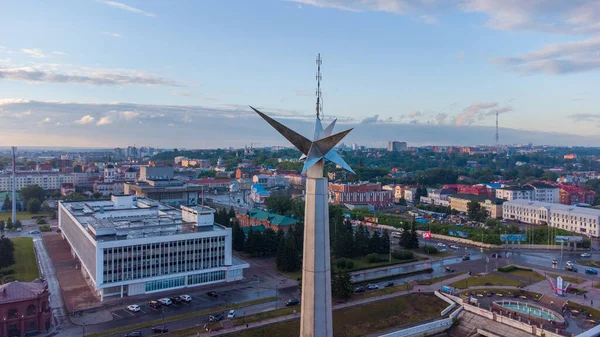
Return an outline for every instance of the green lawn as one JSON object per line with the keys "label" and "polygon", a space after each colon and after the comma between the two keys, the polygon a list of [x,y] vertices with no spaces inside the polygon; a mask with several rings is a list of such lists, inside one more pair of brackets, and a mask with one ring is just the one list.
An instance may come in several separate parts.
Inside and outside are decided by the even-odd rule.
{"label": "green lawn", "polygon": [[538,293],[526,291],[521,289],[520,290],[506,289],[488,288],[483,289],[471,290],[463,290],[460,294],[467,297],[469,293],[487,295],[490,291],[496,294],[502,294],[504,299],[505,298],[509,299],[514,297],[514,295],[517,294],[520,296],[525,295],[529,298],[537,301],[542,295]]}
{"label": "green lawn", "polygon": [[[333,311],[333,324],[334,336],[345,337],[354,337],[363,336],[392,328],[396,328],[421,321],[439,317],[441,311],[447,306],[445,302],[431,294],[413,294],[356,306]],[[291,321],[273,324],[263,327],[245,330],[238,333],[229,334],[226,336],[249,337],[285,336],[295,337],[300,335],[299,319]]]}
{"label": "green lawn", "polygon": [[559,276],[561,276],[563,279],[564,280],[570,283],[579,284],[585,281],[586,279],[583,277],[577,277],[567,276],[556,274],[550,274],[549,272],[548,276],[555,278]]}
{"label": "green lawn", "polygon": [[538,273],[533,271],[517,268],[506,273],[521,277],[527,280],[531,280],[532,282],[536,282],[544,280],[544,277]]}
{"label": "green lawn", "polygon": [[[37,262],[34,250],[32,238],[14,238],[13,240],[15,251],[14,250],[15,260],[15,264],[4,269],[0,270],[0,274],[5,276],[9,275],[13,277],[17,280],[27,282],[32,281],[40,276]],[[10,274],[9,271],[13,271]]]}
{"label": "green lawn", "polygon": [[293,314],[294,310],[298,313],[300,313],[301,309],[300,305],[290,307],[286,307],[274,310],[267,311],[256,314],[243,317],[239,317],[232,320],[233,324],[237,325],[256,322],[261,321],[272,318]]}
{"label": "green lawn", "polygon": [[592,318],[597,319],[595,320],[600,320],[600,311],[596,309],[581,305],[577,303],[573,302],[568,302],[567,306],[571,309],[575,309],[581,312],[583,312],[591,314]]}
{"label": "green lawn", "polygon": [[386,295],[398,292],[406,291],[410,289],[409,283],[404,283],[402,284],[384,288],[377,290],[372,290],[360,293],[354,294],[351,300],[361,299],[374,297]]}
{"label": "green lawn", "polygon": [[433,278],[431,278],[416,280],[416,283],[420,285],[429,285],[433,284],[452,278],[465,274],[466,273],[452,273],[454,274],[450,274]]}
{"label": "green lawn", "polygon": [[483,276],[472,276],[466,279],[460,280],[449,285],[456,288],[463,289],[467,288],[471,286],[517,286],[521,283],[520,281],[504,277],[497,275],[490,274]]}
{"label": "green lawn", "polygon": [[[28,212],[22,211],[24,212],[17,212],[17,219],[20,220],[25,220],[32,219],[35,215],[35,217],[50,216],[50,214],[46,213],[39,213],[35,214]],[[0,220],[6,221],[9,217],[13,217],[11,212],[3,212],[1,213],[0,214]],[[14,219],[12,219],[13,221],[14,223]]]}
{"label": "green lawn", "polygon": [[600,268],[600,261],[590,260],[577,260],[576,263],[582,265],[590,267],[593,267]]}

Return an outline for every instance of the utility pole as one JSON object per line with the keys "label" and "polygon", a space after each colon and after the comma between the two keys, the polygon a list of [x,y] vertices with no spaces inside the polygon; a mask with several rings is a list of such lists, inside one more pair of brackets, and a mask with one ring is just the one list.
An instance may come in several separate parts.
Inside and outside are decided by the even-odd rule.
{"label": "utility pole", "polygon": [[12,149],[12,168],[13,170],[12,175],[13,179],[12,184],[12,223],[16,223],[17,219],[16,208],[16,150],[17,148],[13,146]]}

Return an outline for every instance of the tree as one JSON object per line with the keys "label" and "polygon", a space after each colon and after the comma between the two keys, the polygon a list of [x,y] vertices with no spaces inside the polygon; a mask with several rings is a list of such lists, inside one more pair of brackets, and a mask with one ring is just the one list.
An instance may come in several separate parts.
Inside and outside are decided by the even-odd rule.
{"label": "tree", "polygon": [[233,220],[231,219],[236,219],[236,213],[232,205],[231,207],[228,214],[228,218],[229,218],[231,222]]}
{"label": "tree", "polygon": [[3,212],[4,211],[11,211],[12,209],[12,202],[7,193],[5,196],[2,207]]}
{"label": "tree", "polygon": [[351,298],[354,293],[350,273],[345,269],[338,269],[333,273],[332,282],[332,295],[337,298],[345,300]]}
{"label": "tree", "polygon": [[354,236],[351,221],[347,219],[342,221],[335,232],[334,235],[332,247],[334,256],[337,258],[350,258],[354,256]]}
{"label": "tree", "polygon": [[389,231],[386,229],[384,229],[381,238],[381,248],[380,253],[387,254],[389,254],[390,250],[390,238]]}
{"label": "tree", "polygon": [[244,251],[245,235],[242,229],[237,222],[235,222],[232,228],[232,248],[237,251]]}
{"label": "tree", "polygon": [[5,226],[5,222],[2,220],[0,220],[0,231],[4,231]]}
{"label": "tree", "polygon": [[15,263],[14,254],[14,245],[12,241],[8,238],[3,235],[0,238],[0,269],[8,267]]}
{"label": "tree", "polygon": [[269,228],[268,227],[262,235],[263,239],[262,244],[263,248],[261,250],[264,256],[265,255],[272,255],[276,253],[278,248],[277,234],[273,229]]}
{"label": "tree", "polygon": [[13,228],[13,221],[12,223],[11,217],[8,217],[7,221],[6,222],[5,228],[8,230],[12,230]]}
{"label": "tree", "polygon": [[369,241],[369,252],[374,253],[378,253],[378,254],[382,251],[381,246],[381,237],[378,231],[376,230],[371,237]]}
{"label": "tree", "polygon": [[369,242],[370,240],[369,233],[361,224],[356,229],[354,235],[354,256],[361,256],[365,255],[369,253]]}
{"label": "tree", "polygon": [[419,240],[418,235],[416,231],[416,222],[413,220],[410,236],[410,247],[408,248],[418,248],[419,246]]}
{"label": "tree", "polygon": [[254,256],[257,254],[258,248],[258,242],[256,242],[260,239],[256,238],[261,234],[256,233],[250,226],[245,243],[245,251],[250,254]]}
{"label": "tree", "polygon": [[276,213],[281,215],[285,215],[290,214],[292,203],[292,199],[288,197],[284,196],[270,196],[265,199],[265,205],[267,209],[271,212]]}
{"label": "tree", "polygon": [[405,248],[409,249],[411,245],[411,241],[410,230],[407,222],[404,222],[403,225],[401,236],[399,241],[399,245]]}
{"label": "tree", "polygon": [[476,200],[472,200],[467,204],[468,214],[470,219],[474,221],[477,221],[482,222],[486,219],[487,215],[486,211],[485,209],[481,207],[480,203]]}
{"label": "tree", "polygon": [[36,198],[39,200],[44,200],[45,198],[45,190],[41,187],[37,185],[28,185],[24,187],[23,187],[20,192],[21,196],[26,204],[31,199]]}
{"label": "tree", "polygon": [[27,208],[26,206],[28,212],[35,214],[39,212],[41,208],[41,204],[40,200],[36,198],[32,198],[27,201]]}
{"label": "tree", "polygon": [[283,246],[281,243],[278,248],[277,259],[279,263],[278,269],[282,271],[290,272],[298,270],[301,266],[301,261],[300,261],[297,247],[296,243],[296,239],[292,231],[288,231],[285,235],[283,239],[284,241]]}
{"label": "tree", "polygon": [[14,223],[14,227],[15,229],[22,228],[22,224],[20,220],[18,220]]}
{"label": "tree", "polygon": [[94,192],[93,195],[94,198],[97,199],[101,198],[102,197],[102,193],[98,192]]}

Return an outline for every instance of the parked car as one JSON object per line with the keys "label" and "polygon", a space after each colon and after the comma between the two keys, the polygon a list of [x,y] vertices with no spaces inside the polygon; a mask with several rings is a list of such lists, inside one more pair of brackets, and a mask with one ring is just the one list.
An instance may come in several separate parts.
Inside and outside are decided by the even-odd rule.
{"label": "parked car", "polygon": [[440,252],[447,252],[447,249],[443,248],[438,250]]}
{"label": "parked car", "polygon": [[152,308],[157,309],[161,307],[161,304],[157,301],[150,301],[149,303],[148,301],[148,306]]}
{"label": "parked car", "polygon": [[590,253],[582,253],[580,256],[584,258],[588,258],[592,256],[591,255]]}
{"label": "parked car", "polygon": [[390,281],[386,283],[385,282],[384,287],[389,287],[394,286],[395,283],[392,281]]}
{"label": "parked car", "polygon": [[365,291],[367,289],[363,286],[359,286],[355,288],[355,293],[360,293]]}
{"label": "parked car", "polygon": [[491,258],[502,258],[502,254],[500,253],[492,253],[491,256]]}
{"label": "parked car", "polygon": [[38,229],[34,230],[33,230],[28,233],[30,234],[39,234],[40,232],[40,230],[36,230]]}
{"label": "parked car", "polygon": [[132,331],[126,334],[125,333],[125,337],[139,337],[143,336],[141,331]]}
{"label": "parked car", "polygon": [[191,302],[192,299],[191,296],[187,295],[181,295],[180,297],[182,301],[187,302]]}
{"label": "parked car", "polygon": [[455,272],[455,269],[447,266],[444,267],[444,268],[446,272]]}
{"label": "parked car", "polygon": [[568,271],[576,272],[579,270],[573,265],[568,265],[564,268]]}
{"label": "parked car", "polygon": [[228,319],[232,319],[235,318],[236,314],[235,309],[234,311],[233,309],[229,311],[227,317]]}
{"label": "parked car", "polygon": [[586,274],[597,275],[598,273],[599,272],[595,269],[591,268],[587,268],[586,270],[585,268],[585,272]]}
{"label": "parked car", "polygon": [[151,331],[154,333],[167,333],[168,331],[168,330],[167,326],[161,325],[162,326],[158,326],[152,327]]}
{"label": "parked car", "polygon": [[559,262],[555,259],[552,260],[552,265],[557,265],[558,263]]}
{"label": "parked car", "polygon": [[450,248],[453,249],[457,250],[461,248],[457,245],[451,245]]}
{"label": "parked car", "polygon": [[572,261],[566,261],[565,265],[568,266],[573,266],[574,265]]}
{"label": "parked car", "polygon": [[225,317],[223,313],[219,313],[221,314],[217,314],[211,315],[209,317],[209,321],[212,322],[217,322],[223,320],[224,318]]}
{"label": "parked car", "polygon": [[141,309],[139,305],[134,304],[132,305],[127,306],[127,310],[131,312],[139,312]]}
{"label": "parked car", "polygon": [[367,289],[370,290],[374,290],[379,289],[379,286],[375,284],[369,284],[368,286],[367,284]]}
{"label": "parked car", "polygon": [[217,292],[213,291],[210,291],[205,294],[208,296],[214,298],[218,298],[218,296]]}
{"label": "parked car", "polygon": [[172,296],[174,297],[170,297],[170,300],[174,303],[181,303],[182,301],[181,297],[177,296]]}
{"label": "parked car", "polygon": [[168,306],[172,304],[172,302],[170,298],[161,298],[157,301],[162,305]]}
{"label": "parked car", "polygon": [[446,245],[445,244],[440,242],[440,243],[437,244],[437,246],[442,247],[446,247]]}
{"label": "parked car", "polygon": [[290,299],[285,302],[286,307],[287,306],[290,306],[297,305],[301,302],[297,299]]}
{"label": "parked car", "polygon": [[462,257],[463,262],[464,261],[467,261],[471,259],[472,258],[468,255],[466,255]]}

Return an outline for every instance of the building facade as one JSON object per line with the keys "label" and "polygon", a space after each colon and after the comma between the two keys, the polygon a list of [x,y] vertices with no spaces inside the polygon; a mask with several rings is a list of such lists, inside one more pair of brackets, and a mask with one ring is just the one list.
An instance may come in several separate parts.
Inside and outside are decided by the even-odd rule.
{"label": "building facade", "polygon": [[559,203],[559,187],[541,182],[534,182],[528,184],[516,186],[505,186],[496,189],[496,197],[505,200],[516,200],[520,199],[543,202],[554,203]]}
{"label": "building facade", "polygon": [[[70,174],[58,172],[47,172],[25,171],[21,172],[17,171],[16,176],[16,188],[19,190],[28,185],[37,185],[46,190],[60,190],[62,183],[74,183],[74,178],[73,174]],[[12,190],[12,173],[4,173],[0,175],[0,191],[8,191]]]}
{"label": "building facade", "polygon": [[73,256],[80,261],[82,271],[101,300],[108,296],[131,296],[222,282],[229,282],[243,279],[242,270],[250,265],[232,257],[231,244],[231,229],[214,223],[214,210],[204,206],[174,208],[150,199],[139,198],[133,195],[112,196],[110,200],[59,202],[59,225],[63,238],[69,242]]}
{"label": "building facade", "polygon": [[53,316],[52,309],[49,304],[49,299],[50,293],[46,282],[40,279],[30,282],[25,282],[15,281],[0,285],[0,318],[0,337],[5,337],[22,336],[36,334],[50,329],[53,323]]}
{"label": "building facade", "polygon": [[506,201],[503,205],[503,219],[517,220],[525,223],[545,225],[570,231],[587,236],[594,237],[599,237],[598,225],[600,222],[600,210],[582,207],[570,206],[554,203],[548,203],[525,200]]}
{"label": "building facade", "polygon": [[491,198],[483,196],[469,195],[463,194],[450,195],[450,208],[462,212],[468,212],[468,204],[473,200],[477,201],[486,211],[489,217],[494,218],[502,218],[503,212],[502,203],[504,201],[496,198]]}
{"label": "building facade", "polygon": [[260,174],[256,175],[252,178],[253,183],[258,183],[264,187],[267,188],[280,187],[278,186],[285,187],[290,185],[289,180],[285,176],[275,175],[270,175]]}
{"label": "building facade", "polygon": [[392,152],[399,152],[406,151],[407,149],[407,144],[406,142],[394,141],[389,141],[388,144],[387,151]]}
{"label": "building facade", "polygon": [[258,183],[253,183],[255,184],[252,184],[250,192],[249,197],[252,203],[259,204],[260,204],[264,203],[266,198],[270,197],[271,193],[264,189],[262,185]]}
{"label": "building facade", "polygon": [[343,204],[365,204],[374,206],[376,208],[382,208],[391,206],[394,201],[394,194],[388,190],[383,190],[380,183],[358,183],[354,184],[350,183],[345,184],[329,183],[329,202],[340,205]]}
{"label": "building facade", "polygon": [[[174,172],[173,167],[160,167],[142,166],[140,169],[140,175],[138,180],[134,182],[125,182],[123,193],[136,195],[137,197],[150,199],[165,203],[172,206],[187,205],[197,205],[202,195],[203,187],[197,184],[189,183],[174,179]],[[228,183],[225,187],[227,189]]]}
{"label": "building facade", "polygon": [[594,205],[596,197],[596,193],[591,190],[586,190],[575,186],[569,185],[561,185],[559,192],[559,203],[565,205],[573,205],[583,203],[583,204]]}

